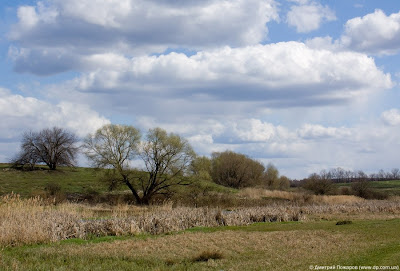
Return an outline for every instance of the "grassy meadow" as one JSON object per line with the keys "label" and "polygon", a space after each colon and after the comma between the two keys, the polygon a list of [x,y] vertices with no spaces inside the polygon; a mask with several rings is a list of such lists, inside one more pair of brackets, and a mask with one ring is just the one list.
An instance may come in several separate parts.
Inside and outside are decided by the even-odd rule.
{"label": "grassy meadow", "polygon": [[50,244],[10,247],[2,250],[0,266],[1,270],[309,270],[309,265],[396,266],[400,261],[400,238],[399,231],[400,219],[388,220],[357,220],[350,224],[338,225],[333,221],[256,223],[248,226],[226,226],[211,228],[198,228],[170,234],[152,235],[144,234],[135,236],[94,238],[89,240],[73,239]]}
{"label": "grassy meadow", "polygon": [[178,190],[176,198],[149,206],[136,206],[123,201],[114,203],[56,200],[45,193],[49,182],[57,182],[63,193],[86,193],[89,189],[101,194],[107,194],[107,187],[100,183],[94,170],[81,168],[65,169],[55,172],[44,170],[29,172],[7,170],[6,164],[1,166],[0,174],[0,270],[310,270],[309,267],[337,265],[348,266],[398,266],[400,262],[400,199],[397,195],[398,181],[374,183],[374,189],[382,189],[390,193],[390,197],[383,200],[367,200],[351,195],[311,195],[301,190],[273,191],[257,188],[249,188],[238,190],[224,188],[204,181],[192,188],[185,187]]}
{"label": "grassy meadow", "polygon": [[23,171],[10,169],[8,164],[0,164],[0,195],[8,194],[12,192],[16,193],[24,197],[34,196],[43,193],[47,184],[56,184],[60,186],[63,191],[70,193],[81,193],[87,190],[93,190],[101,192],[107,190],[106,185],[99,181],[95,170],[88,168],[73,168],[63,167],[56,171],[51,171],[43,167],[43,170],[27,171]]}
{"label": "grassy meadow", "polygon": [[[400,180],[390,180],[386,181],[375,181],[371,182],[371,188],[384,193],[388,193],[390,195],[395,195],[400,196]],[[351,185],[351,183],[339,183],[337,184],[336,184],[339,188],[342,187],[350,187]]]}

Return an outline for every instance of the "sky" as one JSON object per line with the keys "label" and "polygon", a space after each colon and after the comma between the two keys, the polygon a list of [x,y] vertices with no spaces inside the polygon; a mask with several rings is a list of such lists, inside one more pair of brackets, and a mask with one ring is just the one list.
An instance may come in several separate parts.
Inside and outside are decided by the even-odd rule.
{"label": "sky", "polygon": [[[210,156],[212,152],[230,150],[245,154],[266,164],[273,163],[283,175],[293,178],[303,178],[314,172],[339,167],[348,170],[362,170],[368,173],[399,168],[400,136],[400,6],[398,1],[358,0],[319,1],[311,0],[126,0],[1,0],[0,6],[0,162],[7,162],[19,151],[22,132],[56,126],[70,130],[82,138],[108,123],[133,125],[144,133],[151,128],[160,127],[185,137],[199,155]],[[85,160],[80,158],[80,164],[85,166]]]}

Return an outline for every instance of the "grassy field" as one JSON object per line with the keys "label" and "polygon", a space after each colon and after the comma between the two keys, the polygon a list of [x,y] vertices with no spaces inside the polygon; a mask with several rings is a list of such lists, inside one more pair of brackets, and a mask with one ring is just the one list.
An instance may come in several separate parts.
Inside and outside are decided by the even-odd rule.
{"label": "grassy field", "polygon": [[[41,170],[29,171],[25,171],[10,169],[10,164],[0,164],[0,196],[8,194],[13,192],[22,196],[23,197],[29,197],[38,195],[42,195],[45,191],[47,185],[52,184],[56,184],[60,186],[62,192],[66,194],[79,193],[83,194],[89,192],[105,193],[109,192],[107,184],[101,181],[101,171],[90,168],[85,168],[79,167],[75,168],[61,167],[56,171],[52,171],[43,166]],[[201,181],[197,184],[197,188],[201,190],[206,188],[211,191],[226,193],[237,193],[236,189],[227,188],[211,182]],[[125,191],[129,192],[125,186],[122,186],[116,189],[117,192]],[[181,188],[177,187],[177,192],[185,192],[186,187]]]}
{"label": "grassy field", "polygon": [[27,171],[22,171],[9,169],[9,164],[0,164],[0,195],[8,194],[12,192],[17,193],[24,197],[35,195],[43,192],[47,184],[52,183],[58,184],[63,191],[70,193],[81,193],[89,189],[94,190],[99,192],[106,191],[107,186],[99,181],[96,173],[93,169],[85,168],[61,168],[56,171],[51,171],[44,168],[43,170]]}
{"label": "grassy field", "polygon": [[[83,193],[91,189],[105,194],[108,188],[98,180],[98,176],[93,169],[77,168],[63,168],[58,171],[39,170],[31,172],[8,170],[8,165],[2,164],[0,170],[0,270],[310,270],[310,265],[315,269],[321,266],[381,266],[398,266],[400,262],[400,197],[393,197],[383,200],[367,200],[351,195],[333,195],[329,196],[311,195],[302,191],[273,191],[255,188],[238,190],[228,189],[211,183],[201,182],[191,188],[183,187],[178,190],[180,197],[191,198],[179,204],[169,201],[157,206],[140,207],[122,202],[114,205],[86,203],[57,202],[37,197],[29,199],[31,195],[42,195],[47,183],[57,183],[65,193]],[[372,182],[373,188],[395,195],[400,191],[400,181]],[[13,191],[21,195],[5,195]],[[343,221],[342,225],[337,225],[337,221]]]}
{"label": "grassy field", "polygon": [[[390,195],[396,195],[400,196],[400,180],[392,180],[390,181],[374,181],[370,182],[370,185],[372,189],[382,192],[387,193]],[[339,187],[350,187],[351,185],[351,183],[337,183],[336,185]]]}
{"label": "grassy field", "polygon": [[378,220],[354,221],[350,224],[338,225],[333,221],[288,222],[274,223],[257,223],[249,226],[198,228],[166,235],[141,235],[133,237],[108,237],[89,240],[72,239],[52,244],[6,248],[1,251],[0,270],[310,270],[309,266],[329,266],[333,265],[352,266],[398,266],[400,262],[400,218],[389,220]]}

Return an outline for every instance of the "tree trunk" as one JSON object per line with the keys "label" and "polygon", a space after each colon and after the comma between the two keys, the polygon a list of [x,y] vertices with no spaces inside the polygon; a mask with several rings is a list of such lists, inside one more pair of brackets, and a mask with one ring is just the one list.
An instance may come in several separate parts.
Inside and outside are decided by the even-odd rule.
{"label": "tree trunk", "polygon": [[148,197],[143,197],[140,199],[140,203],[138,204],[143,205],[149,205],[150,204],[149,199]]}
{"label": "tree trunk", "polygon": [[148,203],[146,204],[143,203],[143,199],[141,198],[140,197],[133,186],[132,186],[128,180],[125,180],[125,183],[131,191],[135,199],[137,204],[144,205],[148,205]]}

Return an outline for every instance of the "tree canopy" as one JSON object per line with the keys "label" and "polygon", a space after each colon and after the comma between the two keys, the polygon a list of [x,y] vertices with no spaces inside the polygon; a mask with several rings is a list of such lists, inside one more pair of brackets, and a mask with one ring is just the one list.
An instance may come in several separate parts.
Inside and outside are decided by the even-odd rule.
{"label": "tree canopy", "polygon": [[231,151],[227,151],[223,152],[216,152],[212,154],[212,178],[215,183],[235,188],[240,188],[248,186],[253,186],[261,183],[265,168],[261,163],[250,158],[243,154],[236,153]]}
{"label": "tree canopy", "polygon": [[46,164],[51,170],[55,170],[59,166],[74,166],[76,157],[78,153],[79,149],[76,145],[77,141],[77,137],[73,133],[58,127],[54,127],[41,130],[40,132],[27,132],[23,134],[21,145],[21,151],[13,160],[13,165],[27,165],[32,168],[38,163]]}
{"label": "tree canopy", "polygon": [[[173,133],[168,133],[164,130],[160,128],[150,129],[146,135],[145,141],[140,141],[141,136],[138,130],[131,126],[115,125],[112,124],[101,127],[94,135],[88,135],[85,140],[85,153],[87,157],[95,166],[112,169],[109,180],[112,186],[122,183],[128,186],[138,204],[148,204],[153,197],[158,194],[166,194],[171,186],[188,184],[185,176],[192,161],[195,155],[194,151],[185,139]],[[146,172],[131,169],[130,162],[136,158],[140,158],[143,162]]]}

